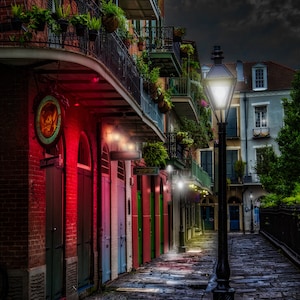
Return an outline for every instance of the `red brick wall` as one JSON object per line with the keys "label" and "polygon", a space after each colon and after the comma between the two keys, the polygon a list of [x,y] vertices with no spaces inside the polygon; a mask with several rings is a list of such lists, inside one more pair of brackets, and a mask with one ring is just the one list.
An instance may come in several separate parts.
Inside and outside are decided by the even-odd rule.
{"label": "red brick wall", "polygon": [[28,245],[29,249],[29,258],[28,267],[34,267],[46,264],[45,263],[45,231],[46,211],[45,178],[45,169],[40,169],[40,160],[45,158],[44,150],[40,145],[35,135],[34,123],[34,114],[33,105],[37,92],[36,85],[32,77],[29,78],[28,111],[29,109],[28,119],[29,125],[28,130],[29,134],[28,138],[30,151],[28,156],[29,168],[28,172],[29,194],[29,212],[28,210],[29,220]]}
{"label": "red brick wall", "polygon": [[0,198],[0,264],[4,263],[8,268],[25,267],[27,264],[27,255],[28,251],[27,246],[28,224],[28,163],[27,159],[28,155],[28,119],[27,96],[27,73],[17,68],[8,68],[1,65],[0,78],[0,89],[1,93],[0,102]]}

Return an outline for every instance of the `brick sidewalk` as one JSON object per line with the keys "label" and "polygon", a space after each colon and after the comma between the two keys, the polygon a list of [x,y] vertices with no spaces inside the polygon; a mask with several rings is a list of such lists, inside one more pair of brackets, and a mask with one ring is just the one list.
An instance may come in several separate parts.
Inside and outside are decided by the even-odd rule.
{"label": "brick sidewalk", "polygon": [[[209,290],[215,284],[210,280],[214,278],[213,273],[216,257],[217,233],[208,233],[192,239],[188,245],[186,253],[178,253],[172,252],[163,255],[135,271],[124,275],[107,285],[105,291],[86,298],[91,300],[110,299],[172,299],[191,300],[212,299],[212,294]],[[300,270],[267,241],[263,236],[255,234],[228,234],[231,275],[231,285],[235,290],[235,300],[275,299],[300,300]]]}

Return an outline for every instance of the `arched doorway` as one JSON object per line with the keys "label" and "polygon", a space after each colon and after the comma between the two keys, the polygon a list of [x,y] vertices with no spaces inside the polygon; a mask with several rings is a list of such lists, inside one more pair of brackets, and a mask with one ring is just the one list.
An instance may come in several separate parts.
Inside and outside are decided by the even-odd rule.
{"label": "arched doorway", "polygon": [[241,200],[236,197],[231,197],[228,199],[229,217],[229,230],[232,231],[238,231],[240,230],[241,222],[240,223],[241,218],[240,213],[241,215],[241,209],[240,211],[241,204]]}
{"label": "arched doorway", "polygon": [[78,288],[82,288],[90,284],[91,280],[92,256],[92,202],[92,181],[91,162],[91,158],[89,142],[86,135],[82,133],[79,141],[77,171],[78,180],[77,184],[78,188],[77,211],[77,245],[78,267]]}

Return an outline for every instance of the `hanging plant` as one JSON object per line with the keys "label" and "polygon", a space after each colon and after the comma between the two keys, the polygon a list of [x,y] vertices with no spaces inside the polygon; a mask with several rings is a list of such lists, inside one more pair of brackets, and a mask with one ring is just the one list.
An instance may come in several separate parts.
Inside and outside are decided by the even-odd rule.
{"label": "hanging plant", "polygon": [[171,99],[171,92],[170,90],[166,90],[163,92],[164,98],[163,96],[163,101],[159,102],[158,105],[159,109],[161,113],[166,113],[172,109],[173,105],[173,103]]}
{"label": "hanging plant", "polygon": [[181,44],[180,47],[181,56],[183,57],[193,55],[195,50],[193,46],[190,44]]}
{"label": "hanging plant", "polygon": [[192,146],[194,144],[194,140],[191,138],[186,137],[188,138],[183,138],[181,142],[180,143],[184,146],[188,148]]}
{"label": "hanging plant", "polygon": [[188,132],[184,131],[178,131],[176,134],[176,138],[177,142],[181,143],[180,142],[185,138],[188,138]]}
{"label": "hanging plant", "polygon": [[173,41],[176,42],[182,42],[182,38],[185,34],[186,32],[186,28],[180,27],[174,27],[173,32]]}
{"label": "hanging plant", "polygon": [[102,21],[103,27],[105,28],[106,32],[111,33],[115,31],[118,27],[123,28],[125,27],[126,19],[124,11],[110,0],[107,3],[106,0],[102,0],[102,10],[103,14]]}
{"label": "hanging plant", "polygon": [[166,149],[163,143],[164,142],[147,142],[143,148],[142,151],[142,155],[145,162],[147,166],[154,167],[165,167],[166,165],[166,161],[169,157]]}

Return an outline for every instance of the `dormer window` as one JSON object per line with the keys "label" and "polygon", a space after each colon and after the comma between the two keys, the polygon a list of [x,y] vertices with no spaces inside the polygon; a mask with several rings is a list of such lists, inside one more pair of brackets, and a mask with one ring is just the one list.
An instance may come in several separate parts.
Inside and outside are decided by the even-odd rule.
{"label": "dormer window", "polygon": [[266,65],[262,64],[258,64],[252,67],[252,89],[255,91],[262,91],[267,89],[267,69]]}

